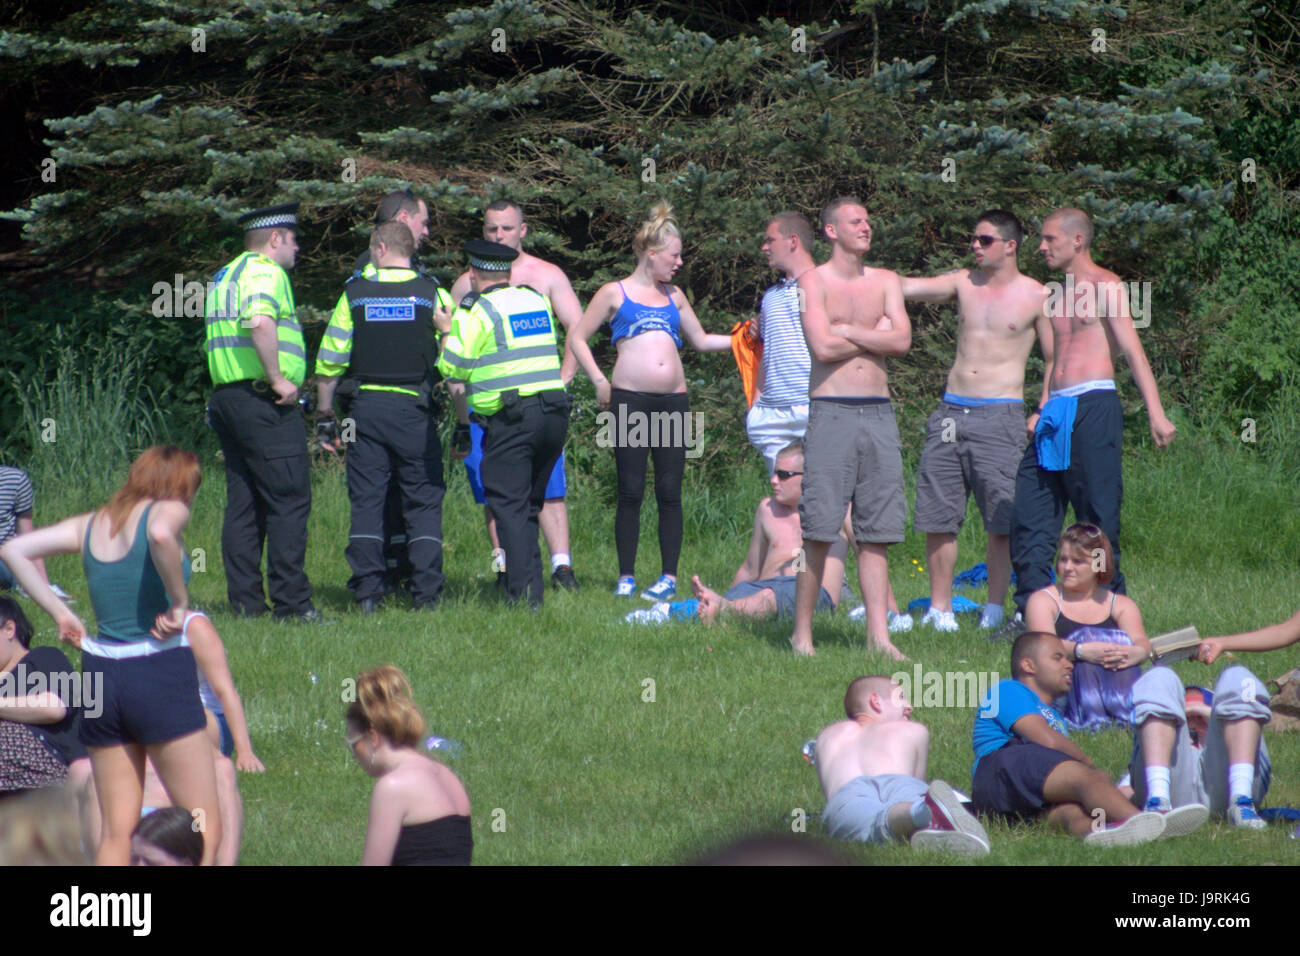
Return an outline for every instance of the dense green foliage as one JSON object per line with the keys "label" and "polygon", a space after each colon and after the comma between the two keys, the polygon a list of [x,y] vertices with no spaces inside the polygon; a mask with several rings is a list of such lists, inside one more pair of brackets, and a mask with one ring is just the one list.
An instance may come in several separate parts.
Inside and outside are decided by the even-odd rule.
{"label": "dense green foliage", "polygon": [[[1191,405],[1195,417],[1222,428],[1252,414],[1263,422],[1300,395],[1286,371],[1300,363],[1299,312],[1293,278],[1277,277],[1276,263],[1294,262],[1300,138],[1296,65],[1285,53],[1300,37],[1282,5],[1228,0],[1111,4],[1064,0],[987,0],[983,3],[862,0],[846,17],[838,4],[806,3],[782,18],[754,17],[744,6],[620,5],[577,0],[499,0],[489,5],[301,0],[251,4],[99,2],[72,16],[58,6],[18,5],[0,32],[0,77],[20,90],[61,91],[69,114],[43,117],[52,175],[33,158],[28,199],[12,213],[50,283],[90,274],[96,287],[84,307],[58,310],[69,337],[97,350],[120,332],[145,358],[148,384],[183,435],[193,434],[205,385],[197,317],[156,317],[154,283],[205,279],[237,250],[233,218],[246,207],[292,197],[303,202],[304,239],[295,285],[313,347],[380,194],[409,183],[430,200],[433,230],[425,256],[449,278],[460,270],[459,241],[475,233],[481,206],[506,193],[527,205],[532,248],[567,268],[582,296],[631,267],[630,232],[654,198],[671,199],[686,231],[684,287],[711,330],[751,313],[768,276],[755,247],[765,217],[786,206],[814,214],[829,197],[848,190],[866,197],[877,227],[872,261],[907,272],[939,271],[962,261],[973,214],[992,205],[1015,209],[1031,226],[1056,205],[1082,205],[1098,224],[1097,257],[1126,279],[1152,282],[1153,318],[1142,337],[1169,406]],[[913,353],[893,368],[910,442],[953,354],[949,313],[919,308]],[[738,389],[727,356],[686,357],[696,408],[708,412],[718,466],[735,466],[744,455]],[[49,361],[48,315],[6,295],[3,319],[20,327],[21,362]],[[6,381],[0,394],[0,431],[11,454],[30,452],[33,436],[14,432],[18,404]],[[1020,260],[1028,272],[1047,279],[1031,235]],[[580,437],[596,427],[587,403],[574,426]]]}

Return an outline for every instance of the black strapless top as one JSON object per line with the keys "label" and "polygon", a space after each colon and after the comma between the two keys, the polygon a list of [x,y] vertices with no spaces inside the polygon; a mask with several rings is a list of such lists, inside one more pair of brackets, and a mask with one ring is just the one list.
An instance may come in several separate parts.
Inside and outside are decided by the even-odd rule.
{"label": "black strapless top", "polygon": [[402,826],[392,861],[392,866],[437,866],[471,865],[473,846],[469,816],[449,816],[418,824]]}

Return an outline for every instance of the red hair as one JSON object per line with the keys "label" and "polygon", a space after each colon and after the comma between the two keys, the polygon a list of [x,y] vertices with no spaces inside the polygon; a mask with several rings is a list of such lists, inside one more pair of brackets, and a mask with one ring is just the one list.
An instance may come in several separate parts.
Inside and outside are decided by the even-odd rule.
{"label": "red hair", "polygon": [[192,452],[170,445],[147,448],[132,464],[127,480],[104,508],[110,522],[110,535],[119,534],[133,507],[141,501],[151,499],[178,499],[189,505],[201,484],[201,471],[197,456]]}

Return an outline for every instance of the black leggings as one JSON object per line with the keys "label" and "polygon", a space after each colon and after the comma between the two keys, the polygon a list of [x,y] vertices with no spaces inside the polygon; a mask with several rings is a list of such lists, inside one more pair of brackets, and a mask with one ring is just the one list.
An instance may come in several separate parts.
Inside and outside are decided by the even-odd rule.
{"label": "black leggings", "polygon": [[[659,539],[663,574],[675,575],[683,537],[683,518],[681,491],[687,450],[685,441],[676,440],[671,447],[654,447],[656,438],[666,439],[671,431],[682,437],[690,404],[686,393],[651,393],[612,389],[610,409],[614,416],[612,435],[619,493],[615,524],[616,546],[621,576],[633,575],[639,538],[640,512],[646,484],[647,459],[653,457],[655,477],[654,486],[659,515]],[[666,412],[682,418],[671,430],[651,415]]]}

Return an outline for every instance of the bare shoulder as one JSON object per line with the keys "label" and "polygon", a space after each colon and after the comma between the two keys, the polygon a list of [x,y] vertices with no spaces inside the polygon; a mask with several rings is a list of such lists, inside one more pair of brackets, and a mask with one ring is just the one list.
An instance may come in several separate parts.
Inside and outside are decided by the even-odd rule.
{"label": "bare shoulder", "polygon": [[1021,273],[1018,279],[1016,285],[1017,290],[1029,294],[1041,296],[1046,296],[1048,291],[1047,287],[1032,277]]}
{"label": "bare shoulder", "polygon": [[1117,615],[1126,616],[1132,613],[1140,613],[1136,603],[1129,597],[1125,595],[1116,595],[1114,599],[1114,611]]}
{"label": "bare shoulder", "polygon": [[454,302],[459,302],[471,290],[470,275],[469,270],[465,270],[454,282],[451,287],[450,294]]}
{"label": "bare shoulder", "polygon": [[876,267],[865,267],[864,272],[864,278],[873,285],[877,285],[883,288],[894,287],[901,288],[901,279],[898,273],[888,269]]}

